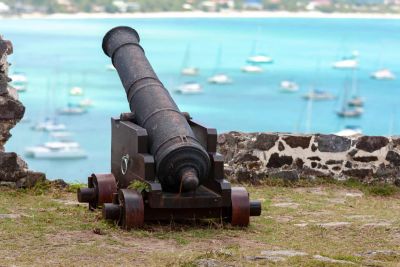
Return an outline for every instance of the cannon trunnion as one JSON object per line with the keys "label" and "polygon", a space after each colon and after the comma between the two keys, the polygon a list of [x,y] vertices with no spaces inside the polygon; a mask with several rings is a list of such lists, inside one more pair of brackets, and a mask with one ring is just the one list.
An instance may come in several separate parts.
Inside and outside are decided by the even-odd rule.
{"label": "cannon trunnion", "polygon": [[139,44],[139,36],[135,30],[127,27],[117,27],[107,33],[103,41],[103,50],[111,58],[125,88],[131,111],[111,120],[112,134],[111,165],[111,174],[93,174],[88,180],[88,188],[78,189],[78,201],[89,203],[89,209],[103,207],[103,218],[117,222],[124,230],[142,226],[145,221],[178,220],[210,218],[217,218],[229,221],[233,225],[248,226],[250,216],[259,216],[261,212],[261,203],[257,201],[250,202],[246,189],[242,187],[231,187],[230,183],[224,180],[223,157],[216,152],[217,140],[217,133],[215,129],[207,128],[192,120],[189,114],[180,112],[169,93],[158,79]]}

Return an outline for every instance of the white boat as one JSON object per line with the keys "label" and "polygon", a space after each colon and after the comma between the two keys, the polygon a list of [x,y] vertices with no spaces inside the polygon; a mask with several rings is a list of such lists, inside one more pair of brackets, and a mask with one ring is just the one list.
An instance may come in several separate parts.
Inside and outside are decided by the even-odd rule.
{"label": "white boat", "polygon": [[199,69],[196,67],[191,65],[190,62],[190,45],[187,45],[187,46],[184,57],[181,70],[181,75],[188,76],[197,76],[199,73]]}
{"label": "white boat", "polygon": [[177,93],[186,94],[198,94],[203,92],[202,89],[201,85],[197,83],[193,82],[188,82],[180,86],[175,90]]}
{"label": "white boat", "polygon": [[209,83],[220,84],[228,84],[232,83],[232,80],[228,75],[224,74],[216,74],[209,78],[208,81]]}
{"label": "white boat", "polygon": [[11,83],[12,87],[16,89],[16,91],[21,92],[25,92],[27,89],[28,80],[26,76],[24,74],[20,73],[16,73],[12,75],[10,75],[10,77],[12,81]]}
{"label": "white boat", "polygon": [[358,67],[358,62],[355,58],[352,58],[348,59],[343,59],[339,61],[333,63],[333,68],[340,69],[354,69]]}
{"label": "white boat", "polygon": [[299,88],[298,84],[292,81],[290,81],[284,80],[286,81],[282,81],[280,84],[281,91],[286,92],[295,92],[299,90]]}
{"label": "white boat", "polygon": [[356,126],[346,126],[345,128],[334,134],[338,136],[349,137],[359,136],[362,135],[362,131],[360,127]]}
{"label": "white boat", "polygon": [[51,149],[60,149],[64,148],[68,149],[79,148],[79,143],[71,141],[51,141],[49,142],[45,142],[43,146],[44,147]]}
{"label": "white boat", "polygon": [[87,156],[86,152],[81,148],[78,146],[69,147],[65,146],[49,146],[51,147],[44,145],[40,146],[35,146],[26,148],[25,152],[25,156],[40,159],[73,159],[86,158]]}
{"label": "white boat", "polygon": [[210,83],[222,85],[224,84],[228,84],[232,83],[232,80],[228,75],[221,72],[222,51],[222,46],[219,46],[216,58],[215,68],[212,76],[208,78],[208,82]]}
{"label": "white boat", "polygon": [[377,70],[377,71],[371,74],[371,78],[378,80],[394,80],[396,78],[394,74],[388,69],[384,68],[384,69]]}
{"label": "white boat", "polygon": [[72,96],[82,96],[84,93],[82,88],[80,87],[73,87],[69,90],[69,94]]}
{"label": "white boat", "polygon": [[59,131],[55,132],[52,132],[51,131],[50,136],[61,141],[69,141],[70,139],[73,135],[71,132],[63,131]]}
{"label": "white boat", "polygon": [[335,99],[335,96],[328,92],[319,90],[312,90],[303,96],[304,99],[310,100],[331,100]]}
{"label": "white boat", "polygon": [[264,55],[254,55],[247,58],[247,60],[248,63],[260,64],[264,64],[273,63],[273,59],[271,57]]}
{"label": "white boat", "polygon": [[195,67],[186,67],[181,70],[181,74],[185,76],[195,76],[199,74],[199,69]]}
{"label": "white boat", "polygon": [[63,115],[81,115],[86,113],[87,111],[86,109],[81,107],[69,105],[68,107],[64,108],[58,110],[58,114]]}
{"label": "white boat", "polygon": [[85,107],[89,107],[93,106],[93,101],[91,99],[85,98],[87,99],[84,99],[79,102],[79,106],[85,108]]}
{"label": "white boat", "polygon": [[352,107],[360,107],[364,106],[364,99],[361,97],[356,96],[352,98],[348,101],[348,105]]}
{"label": "white boat", "polygon": [[63,124],[51,119],[46,119],[45,121],[37,123],[37,124],[31,127],[32,130],[39,131],[46,131],[50,132],[57,131],[62,131],[66,130],[66,126]]}
{"label": "white boat", "polygon": [[253,65],[246,65],[241,68],[242,73],[243,72],[250,73],[259,73],[263,72],[263,68],[259,66]]}
{"label": "white boat", "polygon": [[337,115],[340,117],[350,117],[355,118],[360,117],[363,113],[363,109],[359,107],[354,107],[356,108],[345,108],[337,112]]}

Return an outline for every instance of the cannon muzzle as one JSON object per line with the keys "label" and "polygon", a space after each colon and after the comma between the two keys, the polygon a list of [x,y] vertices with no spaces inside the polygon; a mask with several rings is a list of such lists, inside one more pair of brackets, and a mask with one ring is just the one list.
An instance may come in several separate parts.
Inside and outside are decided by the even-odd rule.
{"label": "cannon muzzle", "polygon": [[126,92],[131,112],[134,114],[135,123],[146,129],[149,137],[149,149],[155,160],[157,177],[164,190],[172,192],[193,191],[208,178],[210,163],[209,155],[197,139],[188,123],[186,118],[178,108],[171,96],[158,78],[145,55],[143,48],[139,44],[140,38],[137,32],[129,27],[116,27],[108,32],[104,37],[102,46],[105,54],[112,58],[112,62],[118,73]]}

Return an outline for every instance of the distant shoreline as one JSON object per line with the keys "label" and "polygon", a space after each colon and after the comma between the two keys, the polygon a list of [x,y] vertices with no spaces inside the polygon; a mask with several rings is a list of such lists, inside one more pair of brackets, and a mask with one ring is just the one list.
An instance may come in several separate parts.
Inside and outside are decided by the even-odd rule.
{"label": "distant shoreline", "polygon": [[388,14],[366,13],[333,13],[311,12],[296,12],[278,11],[274,12],[270,11],[247,11],[239,12],[241,11],[231,12],[204,12],[196,11],[194,12],[165,12],[143,13],[120,13],[116,14],[108,13],[84,13],[66,14],[60,13],[47,15],[39,13],[8,16],[0,16],[0,19],[97,19],[104,18],[108,19],[129,18],[153,19],[174,18],[293,18],[338,19],[400,19],[400,14]]}

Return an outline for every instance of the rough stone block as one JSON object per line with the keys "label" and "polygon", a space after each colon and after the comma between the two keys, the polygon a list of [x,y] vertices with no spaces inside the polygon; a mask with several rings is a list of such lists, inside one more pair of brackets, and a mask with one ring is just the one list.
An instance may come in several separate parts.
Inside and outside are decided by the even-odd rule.
{"label": "rough stone block", "polygon": [[18,121],[22,119],[25,111],[25,107],[19,101],[9,97],[1,97],[0,95],[0,120],[16,120]]}
{"label": "rough stone block", "polygon": [[289,147],[294,148],[300,147],[304,149],[308,148],[310,144],[311,138],[311,136],[286,136],[282,138]]}
{"label": "rough stone block", "polygon": [[274,147],[279,137],[277,134],[271,134],[261,133],[257,135],[256,138],[255,142],[253,144],[253,148],[265,151],[267,151]]}
{"label": "rough stone block", "polygon": [[342,173],[347,176],[350,177],[358,178],[362,178],[371,177],[373,173],[372,169],[350,169],[348,170],[344,170]]}
{"label": "rough stone block", "polygon": [[293,159],[292,156],[287,156],[283,155],[281,156],[277,153],[273,153],[270,158],[267,164],[267,167],[272,168],[279,168],[285,165],[290,165],[293,163]]}
{"label": "rough stone block", "polygon": [[386,159],[388,161],[394,165],[398,167],[400,167],[400,155],[397,153],[393,151],[389,151],[387,154]]}
{"label": "rough stone block", "polygon": [[369,152],[373,152],[380,149],[388,144],[389,141],[388,138],[381,136],[363,136],[359,138],[357,142],[356,147],[357,148],[364,151]]}
{"label": "rough stone block", "polygon": [[269,177],[273,178],[284,179],[282,180],[292,181],[296,181],[299,179],[299,175],[297,171],[295,170],[283,170],[281,171],[273,171],[269,173]]}
{"label": "rough stone block", "polygon": [[351,145],[351,140],[345,137],[338,136],[334,135],[317,135],[316,137],[316,141],[318,145],[318,150],[322,152],[343,152],[349,150]]}

